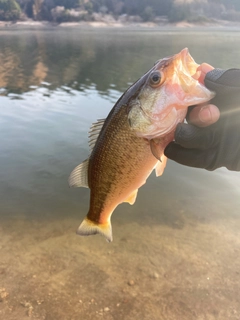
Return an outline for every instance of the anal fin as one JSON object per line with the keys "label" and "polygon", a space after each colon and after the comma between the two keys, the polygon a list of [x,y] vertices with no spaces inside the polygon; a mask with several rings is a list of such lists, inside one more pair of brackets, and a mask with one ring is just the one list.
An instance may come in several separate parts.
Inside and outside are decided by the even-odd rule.
{"label": "anal fin", "polygon": [[127,202],[132,205],[135,203],[137,197],[138,189],[134,190],[130,195],[130,196],[127,197],[124,201],[125,202]]}
{"label": "anal fin", "polygon": [[155,169],[156,175],[157,177],[162,175],[162,173],[163,173],[166,166],[167,161],[167,157],[164,155],[162,155],[161,158],[161,162],[159,161],[156,166]]}

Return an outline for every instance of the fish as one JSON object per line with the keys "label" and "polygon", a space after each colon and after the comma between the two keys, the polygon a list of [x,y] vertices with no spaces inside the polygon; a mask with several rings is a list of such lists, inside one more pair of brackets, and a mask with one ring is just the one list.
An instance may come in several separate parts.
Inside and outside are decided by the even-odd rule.
{"label": "fish", "polygon": [[109,243],[113,240],[112,233],[111,216],[116,207],[123,202],[133,205],[137,197],[138,190],[145,182],[155,168],[156,176],[161,176],[166,165],[167,159],[164,154],[164,150],[168,143],[174,139],[174,132],[178,123],[183,122],[189,106],[210,101],[214,94],[207,89],[196,77],[198,65],[194,60],[186,47],[177,54],[158,60],[153,67],[127,89],[112,108],[106,119],[101,119],[91,125],[89,136],[89,143],[91,150],[90,156],[72,171],[68,181],[70,187],[85,187],[90,188],[90,203],[87,215],[77,230],[77,234],[84,236],[99,234],[103,235]]}

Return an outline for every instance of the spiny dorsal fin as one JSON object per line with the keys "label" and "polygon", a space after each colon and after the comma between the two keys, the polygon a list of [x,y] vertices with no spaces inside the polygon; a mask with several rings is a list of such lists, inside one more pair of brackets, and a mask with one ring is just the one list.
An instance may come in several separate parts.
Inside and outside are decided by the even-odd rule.
{"label": "spiny dorsal fin", "polygon": [[88,165],[89,161],[88,159],[84,161],[76,167],[74,168],[69,177],[68,182],[70,187],[84,187],[88,188]]}
{"label": "spiny dorsal fin", "polygon": [[101,119],[97,120],[97,122],[92,124],[90,128],[89,135],[89,145],[92,151],[93,147],[94,149],[95,144],[100,132],[105,121],[105,119]]}

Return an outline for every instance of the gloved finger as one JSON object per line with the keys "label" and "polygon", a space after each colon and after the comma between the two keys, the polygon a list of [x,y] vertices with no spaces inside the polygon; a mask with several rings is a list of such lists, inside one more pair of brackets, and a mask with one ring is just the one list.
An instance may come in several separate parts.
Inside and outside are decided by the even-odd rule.
{"label": "gloved finger", "polygon": [[217,148],[210,149],[206,151],[205,150],[187,149],[180,146],[174,142],[171,142],[165,149],[164,153],[166,157],[180,164],[191,167],[199,168],[203,168],[209,171],[212,171],[216,169],[221,167],[225,167],[229,170],[234,171],[240,171],[240,160],[238,157],[234,157],[234,162],[232,156],[227,154],[218,156],[218,152]]}
{"label": "gloved finger", "polygon": [[210,125],[214,123],[218,120],[220,116],[220,112],[218,108],[214,105],[210,104],[202,104],[196,106],[189,112],[188,117],[188,123],[195,125],[199,127],[205,127]]}
{"label": "gloved finger", "polygon": [[192,111],[196,106],[196,105],[192,106],[189,106],[188,109],[186,117],[186,119],[189,124],[190,120],[190,118],[189,120],[190,116],[190,115]]}
{"label": "gloved finger", "polygon": [[205,85],[211,90],[212,90],[218,93],[222,93],[222,89],[224,88],[226,90],[232,89],[236,91],[237,90],[239,90],[240,86],[240,69],[234,68],[226,70],[216,68],[207,73],[204,80]]}
{"label": "gloved finger", "polygon": [[196,79],[202,84],[204,84],[204,80],[207,73],[214,69],[214,67],[206,63],[202,63],[197,69],[196,74],[192,76],[192,77]]}
{"label": "gloved finger", "polygon": [[206,74],[204,81],[205,86],[212,91],[216,92],[216,96],[212,100],[211,102],[216,105],[221,109],[226,109],[231,105],[235,105],[235,104],[239,105],[240,97],[240,69],[230,69],[226,70],[218,69],[214,69]]}
{"label": "gloved finger", "polygon": [[166,157],[180,164],[187,166],[198,168],[203,168],[208,170],[212,170],[217,169],[211,164],[215,163],[214,159],[215,153],[216,152],[211,149],[207,150],[189,149],[184,148],[174,142],[171,142],[165,149],[164,153]]}
{"label": "gloved finger", "polygon": [[205,150],[211,148],[212,148],[216,145],[217,145],[219,138],[215,133],[214,129],[210,127],[202,128],[197,127],[193,125],[181,123],[177,125],[175,133],[175,142],[179,145],[185,148],[192,148],[196,149]]}

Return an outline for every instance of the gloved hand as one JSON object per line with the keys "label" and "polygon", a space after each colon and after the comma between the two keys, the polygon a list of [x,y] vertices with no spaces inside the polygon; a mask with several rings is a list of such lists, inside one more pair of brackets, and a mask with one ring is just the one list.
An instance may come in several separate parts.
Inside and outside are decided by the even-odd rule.
{"label": "gloved hand", "polygon": [[165,155],[169,158],[181,164],[192,167],[200,168],[204,168],[208,170],[214,170],[220,167],[224,167],[234,171],[240,171],[240,69],[230,69],[228,70],[214,69],[208,72],[204,80],[205,86],[216,93],[215,98],[210,102],[219,108],[220,112],[220,117],[217,122],[207,127],[200,127],[190,124],[179,124],[176,129],[175,134],[175,141],[170,143],[165,150]]}

